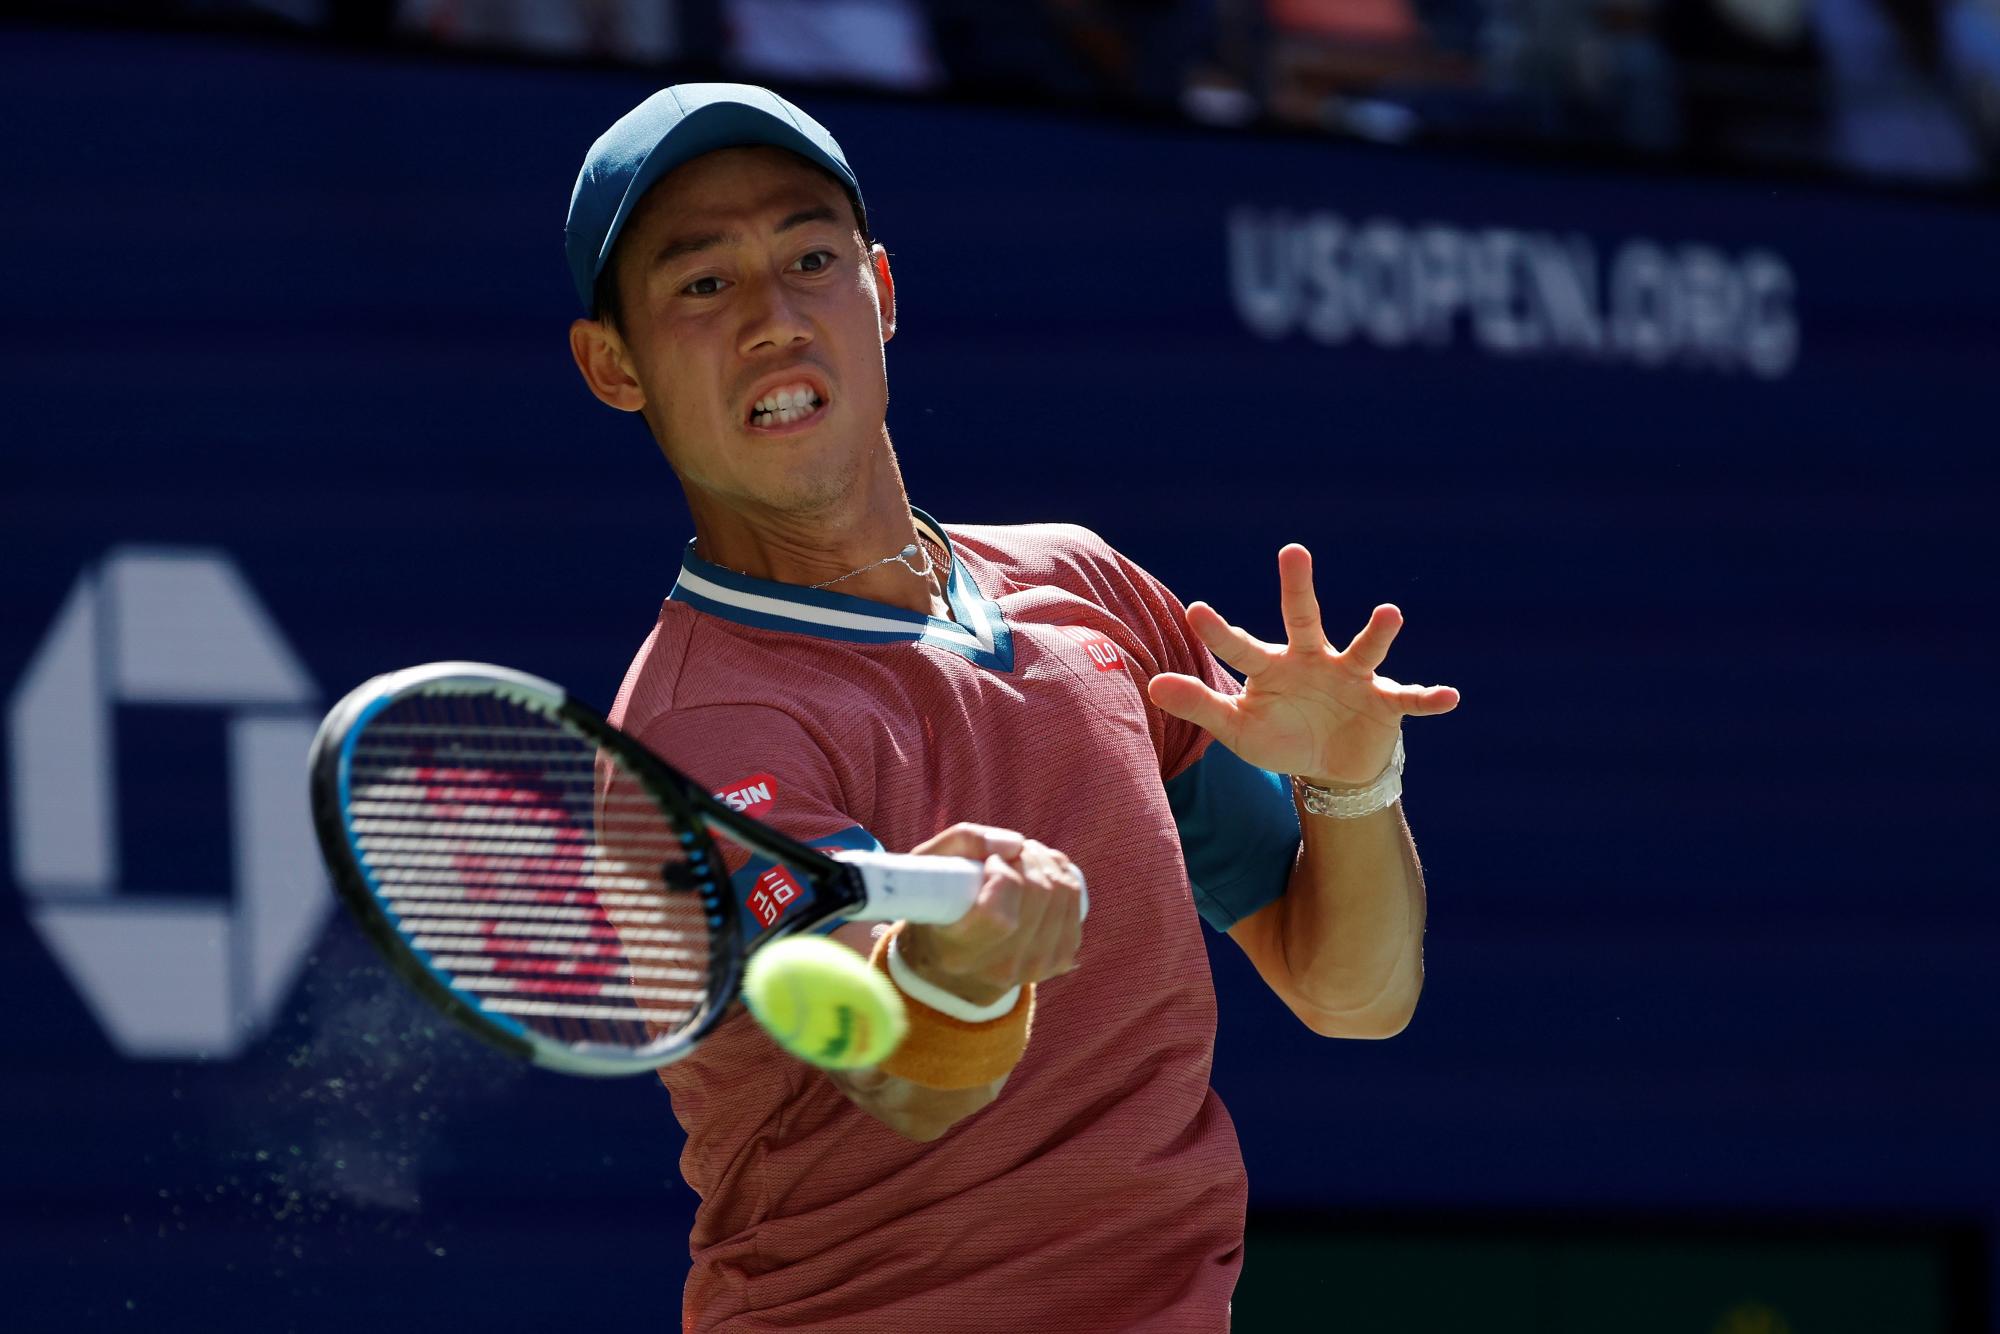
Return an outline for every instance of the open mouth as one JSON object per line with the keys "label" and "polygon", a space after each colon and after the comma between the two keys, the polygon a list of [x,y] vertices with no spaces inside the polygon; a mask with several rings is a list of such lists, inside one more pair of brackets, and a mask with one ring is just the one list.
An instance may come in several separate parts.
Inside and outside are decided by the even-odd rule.
{"label": "open mouth", "polygon": [[752,427],[768,429],[791,425],[804,421],[819,412],[824,405],[820,393],[809,384],[802,381],[771,390],[756,401],[749,415],[749,423]]}

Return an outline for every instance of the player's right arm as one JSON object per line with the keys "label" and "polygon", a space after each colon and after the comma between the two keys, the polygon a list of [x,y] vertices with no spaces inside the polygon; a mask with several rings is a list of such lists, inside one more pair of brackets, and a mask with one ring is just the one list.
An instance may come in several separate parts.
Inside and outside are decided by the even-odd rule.
{"label": "player's right arm", "polygon": [[839,1090],[860,1109],[904,1137],[924,1144],[939,1139],[957,1122],[983,1109],[998,1097],[1005,1084],[1006,1076],[973,1088],[945,1090],[930,1088],[876,1069],[825,1072]]}
{"label": "player's right arm", "polygon": [[[972,913],[948,927],[904,925],[899,951],[918,976],[975,1005],[991,1003],[1015,985],[1058,975],[1075,963],[1080,901],[1067,857],[1012,831],[959,823],[909,851],[969,857],[986,863],[988,874]],[[762,800],[745,811],[814,846],[842,831],[872,839],[839,803],[844,786],[821,740],[794,716],[768,705],[720,703],[661,708],[648,719],[627,718],[622,707],[613,716],[662,757],[721,795],[746,787],[737,779],[756,774]],[[830,1076],[848,1099],[898,1133],[920,1141],[933,1140],[998,1097],[1004,1077],[971,1088],[935,1089],[875,1069]],[[835,938],[866,955],[873,945],[871,926],[856,923],[837,928]],[[760,926],[746,906],[745,930]]]}
{"label": "player's right arm", "polygon": [[[1066,855],[1014,832],[975,824],[957,824],[917,847],[914,852],[967,857],[983,862],[988,873],[973,911],[949,925],[903,925],[897,943],[904,962],[922,979],[974,1005],[990,1005],[1013,989],[1063,974],[1075,967],[1081,928],[1081,883]],[[879,1069],[825,1072],[857,1107],[905,1137],[925,1143],[940,1138],[956,1123],[997,1099],[1007,1076],[967,1088],[933,1088]],[[866,944],[868,928],[849,925],[836,934],[858,948]]]}

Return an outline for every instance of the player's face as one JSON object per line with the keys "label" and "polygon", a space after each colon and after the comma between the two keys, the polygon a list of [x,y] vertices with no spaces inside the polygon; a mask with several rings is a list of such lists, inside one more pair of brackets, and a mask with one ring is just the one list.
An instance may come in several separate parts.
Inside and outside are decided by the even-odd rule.
{"label": "player's face", "polygon": [[621,335],[630,372],[644,397],[642,411],[696,506],[810,513],[847,495],[873,456],[885,451],[886,376],[882,345],[893,332],[893,294],[884,251],[862,245],[851,204],[837,183],[792,154],[774,148],[742,148],[708,154],[675,170],[640,203],[620,239]]}

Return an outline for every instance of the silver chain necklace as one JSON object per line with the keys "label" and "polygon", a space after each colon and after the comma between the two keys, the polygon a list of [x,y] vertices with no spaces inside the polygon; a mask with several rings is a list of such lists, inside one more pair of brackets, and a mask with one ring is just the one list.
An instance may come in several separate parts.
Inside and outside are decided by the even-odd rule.
{"label": "silver chain necklace", "polygon": [[[832,579],[809,586],[810,590],[820,590],[845,581],[890,562],[901,563],[911,574],[927,579],[936,572],[937,566],[932,557],[930,543],[919,534],[919,541],[910,543],[897,552]],[[733,567],[721,567],[746,578],[758,578]],[[921,566],[912,563],[913,557],[921,560]]]}
{"label": "silver chain necklace", "polygon": [[[897,552],[832,579],[809,586],[813,590],[823,589],[892,562],[899,563],[915,576],[928,579],[936,570],[929,543],[920,540],[907,545]],[[912,563],[912,557],[922,560],[921,566]]]}

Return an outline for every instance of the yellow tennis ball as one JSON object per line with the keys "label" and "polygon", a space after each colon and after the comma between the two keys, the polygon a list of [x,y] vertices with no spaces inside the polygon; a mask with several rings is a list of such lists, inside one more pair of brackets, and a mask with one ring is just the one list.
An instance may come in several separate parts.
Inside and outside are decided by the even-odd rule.
{"label": "yellow tennis ball", "polygon": [[757,951],[747,964],[741,993],[752,1013],[781,1047],[803,1060],[830,1069],[850,1069],[874,1066],[891,1055],[907,1030],[907,1013],[902,999],[888,980],[853,950],[822,936],[798,936],[775,942]]}

